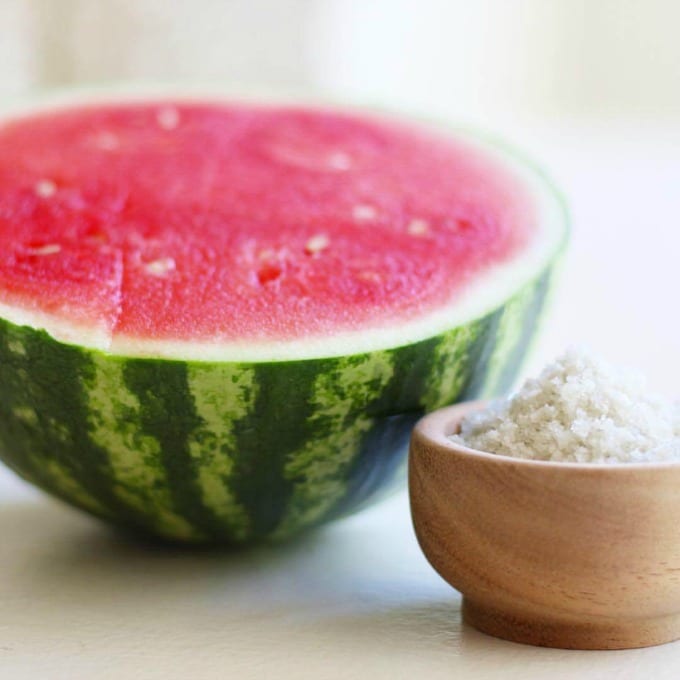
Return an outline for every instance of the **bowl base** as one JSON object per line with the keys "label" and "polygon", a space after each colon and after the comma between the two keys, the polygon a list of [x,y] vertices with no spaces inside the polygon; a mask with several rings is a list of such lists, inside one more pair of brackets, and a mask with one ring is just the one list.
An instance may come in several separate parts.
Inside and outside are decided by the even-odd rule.
{"label": "bowl base", "polygon": [[655,618],[623,619],[607,619],[584,616],[583,621],[564,620],[541,618],[540,612],[533,616],[524,612],[518,613],[503,611],[484,605],[479,605],[464,596],[462,609],[464,621],[485,634],[515,642],[539,646],[569,649],[597,649],[606,650],[636,648],[658,645],[680,639],[680,614]]}

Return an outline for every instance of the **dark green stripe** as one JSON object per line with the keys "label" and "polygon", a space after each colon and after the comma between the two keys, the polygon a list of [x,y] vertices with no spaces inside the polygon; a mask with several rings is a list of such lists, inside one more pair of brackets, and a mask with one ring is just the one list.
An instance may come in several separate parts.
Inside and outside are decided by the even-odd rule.
{"label": "dark green stripe", "polygon": [[196,463],[190,455],[188,444],[191,433],[202,424],[195,410],[193,398],[188,386],[186,364],[182,362],[138,359],[131,359],[126,364],[124,371],[125,385],[139,398],[142,433],[155,438],[160,444],[160,457],[159,464],[163,469],[172,501],[172,511],[182,517],[200,533],[217,538],[221,537],[223,527],[219,518],[202,503],[202,494],[196,480]]}
{"label": "dark green stripe", "polygon": [[490,360],[494,350],[498,335],[500,323],[504,312],[503,306],[478,321],[479,331],[468,350],[467,371],[467,377],[464,383],[457,401],[465,401],[479,398],[483,393],[486,376]]}
{"label": "dark green stripe", "polygon": [[375,400],[366,406],[367,413],[375,418],[374,426],[363,437],[359,453],[347,471],[347,491],[345,497],[328,513],[334,517],[342,516],[374,495],[379,488],[393,484],[405,460],[411,429],[424,411],[419,399],[426,389],[426,382],[431,370],[435,348],[439,341],[438,337],[396,349],[391,352],[394,357],[394,373],[388,385]]}
{"label": "dark green stripe", "polygon": [[368,405],[367,411],[369,415],[373,415],[381,417],[412,411],[422,411],[420,398],[427,388],[426,382],[430,373],[434,356],[434,351],[440,340],[438,337],[421,342],[390,351],[394,358],[394,373],[387,387],[377,399]]}
{"label": "dark green stripe", "polygon": [[27,370],[25,357],[10,351],[9,346],[11,341],[23,340],[24,334],[0,320],[0,452],[5,463],[19,474],[28,477],[44,487],[46,482],[40,469],[29,456],[34,447],[31,443],[36,428],[16,418],[13,412],[14,408],[31,402],[27,377],[22,375]]}
{"label": "dark green stripe", "polygon": [[[91,355],[77,348],[54,342],[45,332],[13,327],[5,322],[0,322],[0,432],[4,458],[17,470],[27,470],[46,489],[67,500],[79,504],[78,500],[55,488],[50,478],[40,466],[40,460],[58,462],[82,488],[92,496],[112,515],[130,521],[132,516],[113,494],[107,453],[91,441],[88,434],[87,401],[82,382],[92,371]],[[38,423],[34,426],[18,423],[11,409],[29,404],[36,411]],[[9,351],[10,342],[21,342],[26,354]]]}
{"label": "dark green stripe", "polygon": [[347,490],[345,495],[336,506],[329,511],[329,517],[339,517],[354,511],[372,502],[377,494],[390,492],[394,490],[399,480],[404,478],[406,456],[412,428],[422,415],[421,411],[413,411],[408,413],[377,418],[371,430],[364,436],[360,451],[347,473],[346,486]]}
{"label": "dark green stripe", "polygon": [[[332,516],[340,516],[357,507],[368,503],[378,493],[387,489],[404,475],[406,458],[411,430],[424,411],[421,401],[429,386],[427,381],[435,379],[443,369],[441,362],[446,360],[463,362],[468,374],[462,382],[463,390],[467,388],[475,363],[487,348],[486,334],[493,331],[500,317],[500,312],[495,312],[490,316],[475,323],[477,327],[470,335],[471,340],[465,343],[463,333],[454,331],[443,336],[393,350],[395,357],[395,372],[388,388],[369,408],[369,412],[378,414],[374,426],[363,438],[361,450],[348,474],[347,495],[332,512]],[[438,356],[436,350],[439,343],[454,343],[456,348],[455,355]],[[452,403],[458,395],[452,395]]]}
{"label": "dark green stripe", "polygon": [[299,449],[314,432],[310,431],[308,420],[313,413],[309,402],[315,380],[321,371],[331,370],[332,359],[255,364],[256,379],[259,389],[255,404],[251,414],[235,423],[237,448],[239,452],[231,478],[235,495],[249,515],[253,537],[263,536],[274,530],[286,511],[295,480],[286,478],[284,469],[288,456]]}

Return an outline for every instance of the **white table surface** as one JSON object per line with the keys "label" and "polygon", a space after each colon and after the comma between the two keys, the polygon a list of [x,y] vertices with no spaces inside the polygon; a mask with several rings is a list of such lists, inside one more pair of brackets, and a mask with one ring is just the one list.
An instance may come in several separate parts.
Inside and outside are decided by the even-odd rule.
{"label": "white table surface", "polygon": [[[535,648],[492,639],[461,624],[459,596],[431,570],[415,543],[404,494],[283,548],[262,548],[247,552],[189,551],[131,542],[77,512],[48,499],[0,469],[0,678],[25,679],[250,678],[371,678],[541,679],[580,678],[680,678],[680,642],[637,651],[583,652]],[[677,392],[678,311],[680,232],[680,128],[565,125],[517,128],[515,137],[549,165],[569,196],[574,222],[573,243],[554,310],[530,366],[534,368],[570,342],[585,342],[616,360],[637,365],[649,374],[652,385],[670,394]]]}

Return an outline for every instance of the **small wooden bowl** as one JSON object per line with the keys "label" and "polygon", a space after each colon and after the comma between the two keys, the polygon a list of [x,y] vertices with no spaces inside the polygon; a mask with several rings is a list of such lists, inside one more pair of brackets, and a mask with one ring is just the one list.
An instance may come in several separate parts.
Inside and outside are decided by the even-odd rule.
{"label": "small wooden bowl", "polygon": [[463,594],[463,620],[482,631],[509,640],[543,646],[580,649],[619,649],[656,645],[680,638],[680,463],[610,465],[561,463],[523,460],[480,452],[456,444],[447,437],[457,431],[463,415],[483,406],[479,401],[441,409],[424,417],[415,428],[410,448],[409,481],[412,518],[420,546],[437,573]]}

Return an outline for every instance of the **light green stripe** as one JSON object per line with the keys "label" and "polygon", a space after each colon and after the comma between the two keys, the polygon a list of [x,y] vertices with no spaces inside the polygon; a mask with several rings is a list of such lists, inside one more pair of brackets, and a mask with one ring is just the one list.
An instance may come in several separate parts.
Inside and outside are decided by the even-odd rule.
{"label": "light green stripe", "polygon": [[40,461],[41,471],[41,478],[47,479],[49,486],[65,497],[94,513],[106,516],[110,516],[110,512],[103,507],[100,503],[79,484],[66,468],[53,459],[43,459]]}
{"label": "light green stripe", "polygon": [[425,391],[421,403],[426,411],[430,411],[452,403],[458,398],[469,376],[471,368],[468,355],[481,331],[478,323],[471,323],[467,325],[448,332],[442,336],[440,341],[435,348],[430,373],[425,383]]}
{"label": "light green stripe", "polygon": [[257,394],[257,386],[254,368],[235,365],[223,366],[209,366],[191,365],[188,370],[187,382],[194,401],[196,413],[204,424],[193,431],[188,443],[189,453],[196,462],[198,469],[196,481],[201,491],[203,504],[223,522],[231,535],[238,540],[247,537],[249,530],[248,516],[243,506],[239,504],[230,486],[235,460],[238,453],[235,429],[235,423],[246,416],[254,407]]}
{"label": "light green stripe", "polygon": [[375,352],[368,355],[338,359],[334,370],[320,373],[314,384],[310,400],[314,415],[307,420],[308,431],[313,434],[306,445],[289,456],[284,471],[286,479],[295,480],[289,508],[275,533],[275,537],[282,538],[301,526],[309,526],[324,516],[346,494],[346,471],[360,451],[362,439],[374,424],[374,419],[366,415],[366,406],[379,397],[388,384],[394,372],[393,355],[387,352]]}
{"label": "light green stripe", "polygon": [[124,504],[145,516],[151,517],[154,526],[160,533],[181,538],[192,538],[197,533],[186,520],[172,511],[172,501],[160,456],[160,443],[154,438],[143,433],[139,398],[125,386],[124,373],[124,362],[98,357],[93,361],[94,371],[93,377],[87,380],[85,384],[89,407],[88,420],[90,438],[108,453],[108,460],[111,470],[113,492]]}
{"label": "light green stripe", "polygon": [[[526,323],[534,323],[534,319],[527,319],[527,310],[531,308],[536,296],[536,284],[528,285],[505,305],[502,315],[498,324],[492,352],[489,358],[484,379],[484,386],[479,398],[489,398],[502,396],[501,392],[504,374],[508,369],[508,364],[522,339]],[[521,366],[515,366],[515,370],[518,374]]]}

